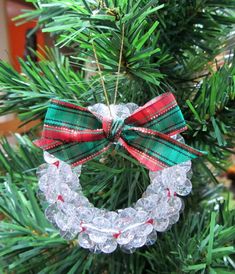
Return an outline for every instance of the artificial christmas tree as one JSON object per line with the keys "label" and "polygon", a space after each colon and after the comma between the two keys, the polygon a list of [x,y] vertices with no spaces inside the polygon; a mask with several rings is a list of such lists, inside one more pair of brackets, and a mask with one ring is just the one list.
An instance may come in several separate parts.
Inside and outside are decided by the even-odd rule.
{"label": "artificial christmas tree", "polygon": [[[24,123],[39,118],[43,120],[51,99],[58,98],[83,107],[87,107],[100,103],[113,102],[117,104],[132,102],[138,105],[143,105],[151,99],[167,91],[174,93],[189,128],[183,135],[187,144],[208,152],[208,156],[193,161],[193,190],[191,196],[184,199],[186,206],[178,224],[158,236],[156,243],[150,247],[145,247],[130,255],[118,250],[110,255],[93,254],[78,247],[76,235],[73,239],[64,239],[45,217],[43,211],[48,206],[38,190],[36,173],[37,167],[43,163],[42,151],[32,144],[40,129],[40,125],[24,136],[17,135],[18,147],[11,147],[7,140],[3,139],[0,157],[1,186],[0,207],[1,213],[0,234],[0,268],[3,273],[66,273],[233,273],[235,266],[234,257],[234,246],[235,230],[231,196],[218,181],[216,176],[226,169],[234,146],[235,110],[233,35],[235,1],[183,1],[140,1],[122,0],[118,1],[30,0],[37,9],[22,14],[18,19],[20,23],[37,18],[44,32],[49,32],[55,41],[55,49],[45,49],[44,55],[38,53],[40,61],[36,64],[30,59],[20,61],[22,73],[17,73],[8,63],[0,62],[1,114],[17,112]],[[140,163],[120,149],[114,149],[82,165],[80,181],[84,194],[96,207],[111,210],[128,207],[137,201],[150,183],[146,170]],[[61,54],[62,49],[69,53]]]}

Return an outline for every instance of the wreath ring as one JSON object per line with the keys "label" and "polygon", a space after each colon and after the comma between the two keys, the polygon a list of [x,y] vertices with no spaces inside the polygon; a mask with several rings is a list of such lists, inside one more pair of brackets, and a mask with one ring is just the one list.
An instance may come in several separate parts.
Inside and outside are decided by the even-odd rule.
{"label": "wreath ring", "polygon": [[[48,205],[45,211],[46,218],[60,231],[61,236],[68,240],[76,238],[79,245],[84,248],[96,253],[112,253],[118,246],[124,251],[130,253],[134,252],[137,248],[154,244],[157,238],[157,232],[164,232],[173,224],[177,222],[183,207],[183,199],[179,196],[186,196],[191,192],[192,186],[190,179],[191,173],[191,160],[156,172],[149,171],[150,183],[140,199],[131,207],[114,211],[109,211],[102,208],[96,208],[83,194],[79,178],[81,174],[81,165],[74,168],[45,151],[44,156],[46,163],[40,166],[38,170],[39,184],[40,191]],[[124,105],[111,105],[113,111],[121,118],[129,113],[124,112],[127,108],[132,111],[137,107],[139,107],[134,104]],[[106,112],[105,105],[101,104],[97,104],[89,108],[103,116]],[[179,134],[171,137],[178,141],[184,143],[183,137]]]}

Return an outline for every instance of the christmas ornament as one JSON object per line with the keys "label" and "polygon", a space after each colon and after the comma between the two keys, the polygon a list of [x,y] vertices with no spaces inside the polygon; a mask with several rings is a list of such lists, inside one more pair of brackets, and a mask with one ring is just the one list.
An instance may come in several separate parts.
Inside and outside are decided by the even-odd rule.
{"label": "christmas ornament", "polygon": [[[183,116],[172,94],[166,93],[156,98],[140,108],[134,103],[107,106],[103,104],[97,104],[86,109],[63,101],[53,100],[48,110],[45,121],[43,137],[34,143],[45,150],[44,157],[47,163],[40,166],[38,171],[40,192],[49,205],[45,212],[48,219],[59,229],[62,236],[67,239],[73,239],[77,237],[79,246],[95,252],[112,253],[119,245],[124,252],[131,252],[144,245],[151,245],[157,240],[157,232],[162,232],[166,230],[179,219],[179,214],[182,209],[183,202],[179,196],[185,196],[190,193],[192,186],[190,181],[191,169],[191,160],[203,153],[186,145],[180,133],[186,129]],[[122,146],[129,154],[149,169],[150,184],[139,200],[131,207],[114,211],[96,208],[83,194],[79,179],[81,172],[82,164],[92,159],[110,148],[114,144],[118,148]]]}

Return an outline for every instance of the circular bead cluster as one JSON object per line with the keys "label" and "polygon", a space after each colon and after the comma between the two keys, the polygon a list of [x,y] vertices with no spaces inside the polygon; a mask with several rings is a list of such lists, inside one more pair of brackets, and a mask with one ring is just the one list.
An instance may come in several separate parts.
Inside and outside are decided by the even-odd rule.
{"label": "circular bead cluster", "polygon": [[[110,211],[94,207],[84,195],[79,180],[81,172],[81,166],[72,169],[69,165],[57,159],[53,156],[45,152],[44,157],[47,163],[40,166],[38,170],[40,192],[49,205],[45,211],[45,215],[52,224],[60,230],[60,235],[66,239],[72,239],[77,238],[78,244],[82,247],[94,252],[112,253],[119,246],[123,251],[131,253],[136,249],[144,245],[151,245],[157,240],[157,232],[161,232],[165,231],[173,224],[177,222],[179,218],[179,214],[182,209],[182,199],[178,196],[185,196],[190,193],[192,186],[189,179],[191,175],[191,163],[190,161],[156,172],[149,172],[150,184],[139,200],[131,207],[114,211]],[[172,137],[183,143],[183,138],[179,135]],[[124,114],[128,116],[130,113]]]}

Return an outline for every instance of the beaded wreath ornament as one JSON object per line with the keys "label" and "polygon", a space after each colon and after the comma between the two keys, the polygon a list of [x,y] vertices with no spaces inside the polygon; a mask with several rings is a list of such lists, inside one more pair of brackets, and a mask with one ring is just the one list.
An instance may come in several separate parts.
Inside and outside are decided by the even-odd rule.
{"label": "beaded wreath ornament", "polygon": [[[39,167],[38,171],[40,191],[48,204],[45,214],[49,221],[60,230],[61,235],[67,239],[73,239],[77,237],[80,246],[94,252],[112,253],[119,246],[124,252],[131,252],[144,245],[151,245],[157,240],[157,232],[166,231],[171,225],[178,221],[183,202],[180,196],[185,196],[189,194],[192,187],[190,179],[191,173],[191,160],[204,154],[186,145],[180,133],[186,130],[185,121],[172,93],[166,93],[157,97],[141,107],[132,103],[107,106],[103,104],[98,104],[85,108],[61,100],[52,100],[46,115],[42,138],[35,141],[35,144],[43,149],[46,163]],[[141,164],[149,170],[150,184],[139,200],[131,207],[114,211],[96,208],[83,194],[79,179],[81,172],[82,164],[96,157],[111,148],[114,144],[117,150],[120,146]]]}

